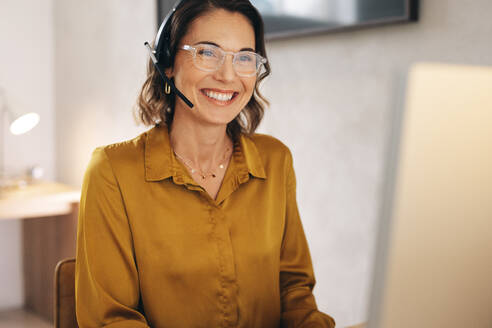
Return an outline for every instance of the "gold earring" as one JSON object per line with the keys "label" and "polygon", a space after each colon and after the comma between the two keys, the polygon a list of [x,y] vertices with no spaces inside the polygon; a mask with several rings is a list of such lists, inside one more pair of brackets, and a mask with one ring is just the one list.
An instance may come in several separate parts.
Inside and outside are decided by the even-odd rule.
{"label": "gold earring", "polygon": [[164,88],[165,94],[168,94],[168,96],[171,92],[171,88],[170,86],[166,81],[165,86],[165,90]]}

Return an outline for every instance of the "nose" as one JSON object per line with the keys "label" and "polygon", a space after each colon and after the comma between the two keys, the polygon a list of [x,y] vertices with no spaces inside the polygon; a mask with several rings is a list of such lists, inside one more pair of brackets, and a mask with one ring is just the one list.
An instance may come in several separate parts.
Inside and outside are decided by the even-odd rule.
{"label": "nose", "polygon": [[237,76],[237,75],[233,66],[233,55],[229,54],[227,54],[224,59],[223,63],[218,69],[215,73],[217,79],[225,82],[234,80]]}

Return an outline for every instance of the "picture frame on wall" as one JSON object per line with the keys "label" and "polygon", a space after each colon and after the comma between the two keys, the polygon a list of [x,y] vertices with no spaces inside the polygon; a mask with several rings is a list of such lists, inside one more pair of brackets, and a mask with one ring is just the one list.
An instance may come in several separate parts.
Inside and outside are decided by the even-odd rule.
{"label": "picture frame on wall", "polygon": [[[419,0],[289,0],[251,0],[252,4],[261,12],[265,25],[265,39],[270,40],[297,37],[382,25],[414,22],[418,21]],[[176,0],[157,0],[157,28],[174,4]]]}

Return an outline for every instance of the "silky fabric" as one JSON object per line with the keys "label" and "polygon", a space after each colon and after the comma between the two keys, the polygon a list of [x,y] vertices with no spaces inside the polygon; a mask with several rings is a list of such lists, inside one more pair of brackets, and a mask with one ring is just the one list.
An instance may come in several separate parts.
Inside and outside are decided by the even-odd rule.
{"label": "silky fabric", "polygon": [[206,191],[193,180],[185,168],[176,158],[170,145],[167,127],[158,125],[134,139],[95,149],[84,177],[79,213],[76,260],[76,310],[79,327],[187,327],[249,327],[253,328],[286,327],[334,327],[334,319],[318,310],[312,292],[315,281],[309,251],[296,204],[296,186],[291,154],[287,147],[273,137],[257,134],[243,135],[235,142],[232,156],[216,199],[212,199]]}

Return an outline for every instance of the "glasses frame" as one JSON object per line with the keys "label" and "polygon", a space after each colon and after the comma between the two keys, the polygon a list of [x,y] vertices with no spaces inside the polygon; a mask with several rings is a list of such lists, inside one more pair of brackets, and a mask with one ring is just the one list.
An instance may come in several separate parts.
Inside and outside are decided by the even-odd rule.
{"label": "glasses frame", "polygon": [[[209,44],[199,44],[204,45],[210,47],[218,49],[222,54],[221,59],[219,63],[215,69],[205,69],[198,66],[196,62],[197,54],[197,46],[185,45],[179,48],[179,49],[191,52],[193,56],[193,60],[195,67],[202,71],[209,72],[214,72],[218,70],[224,63],[227,55],[233,55],[233,62],[232,60],[234,70],[238,76],[245,77],[249,77],[257,75],[261,69],[262,65],[267,64],[267,59],[255,52],[251,51],[244,50],[238,52],[226,51],[219,47],[215,45]],[[246,74],[238,72],[235,67],[235,63],[238,55],[243,53],[254,54],[257,58],[258,65],[254,73],[250,74]]]}

